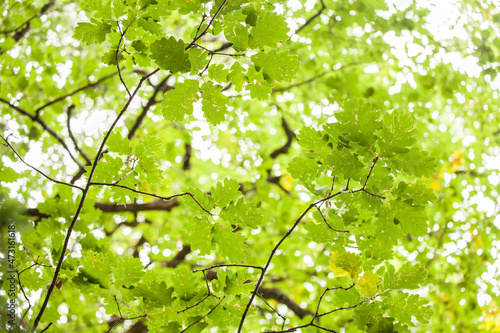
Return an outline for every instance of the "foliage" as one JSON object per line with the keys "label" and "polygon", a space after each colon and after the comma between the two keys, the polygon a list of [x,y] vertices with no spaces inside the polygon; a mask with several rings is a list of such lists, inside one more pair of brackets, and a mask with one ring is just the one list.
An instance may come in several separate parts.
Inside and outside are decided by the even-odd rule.
{"label": "foliage", "polygon": [[[492,161],[499,151],[496,77],[498,35],[498,8],[488,2],[468,0],[453,5],[463,19],[464,37],[435,40],[431,25],[434,11],[418,3],[405,6],[387,1],[287,1],[202,0],[4,1],[0,32],[0,116],[2,120],[0,178],[3,189],[0,193],[1,224],[5,235],[15,226],[15,247],[2,238],[2,302],[9,302],[9,271],[16,279],[16,318],[9,323],[8,311],[2,310],[2,329],[26,331],[146,332],[268,332],[337,332],[498,331],[498,265],[498,174]],[[477,59],[476,74],[469,73],[450,59]]]}

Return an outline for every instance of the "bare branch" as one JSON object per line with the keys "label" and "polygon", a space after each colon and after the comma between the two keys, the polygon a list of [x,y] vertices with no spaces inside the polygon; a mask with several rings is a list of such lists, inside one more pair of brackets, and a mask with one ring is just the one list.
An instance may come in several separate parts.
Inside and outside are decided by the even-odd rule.
{"label": "bare branch", "polygon": [[[198,40],[206,34],[208,30],[211,26],[216,17],[220,12],[225,4],[226,4],[227,0],[224,0],[223,2],[212,17],[207,26],[202,33],[198,35],[198,31],[193,41],[190,44],[186,46],[185,50],[187,50],[194,46]],[[205,18],[203,16],[202,21],[202,23],[200,23],[200,27],[201,26]]]}
{"label": "bare branch", "polygon": [[91,161],[87,154],[80,148],[78,144],[76,139],[73,134],[70,125],[72,112],[75,107],[76,106],[72,105],[67,109],[67,127],[70,138],[71,139],[73,143],[75,148],[85,160],[87,162],[87,166],[91,164]]}
{"label": "bare branch", "polygon": [[109,183],[91,182],[90,181],[89,186],[99,185],[97,186],[105,186],[118,187],[123,188],[136,193],[145,195],[157,198],[163,200],[168,201],[174,198],[188,195],[189,196],[195,201],[197,205],[209,215],[213,215],[212,213],[202,206],[199,202],[194,196],[194,195],[189,192],[185,192],[180,194],[173,195],[168,197],[160,196],[156,194],[137,190],[123,185]]}
{"label": "bare branch", "polygon": [[62,138],[39,117],[31,114],[25,110],[19,107],[12,104],[6,100],[0,97],[0,102],[4,103],[20,113],[28,117],[33,121],[39,124],[46,131],[56,139],[63,147],[68,153],[72,160],[78,165],[80,169],[83,169],[83,166],[73,154]]}
{"label": "bare branch", "polygon": [[323,0],[320,0],[321,6],[321,7],[316,14],[315,14],[306,21],[302,26],[297,29],[294,33],[297,34],[309,25],[318,17],[319,17],[326,8],[326,7]]}
{"label": "bare branch", "polygon": [[98,164],[101,155],[104,149],[106,143],[113,130],[126,111],[145,80],[152,75],[159,71],[159,67],[148,75],[141,78],[136,88],[131,96],[127,101],[107,132],[98,150],[88,178],[86,186],[81,197],[76,211],[67,231],[64,243],[52,281],[48,289],[47,294],[44,300],[39,313],[35,319],[33,327],[33,331],[35,331],[41,319],[46,308],[53,290],[56,284],[65,256],[68,247],[71,234],[79,217],[87,196],[89,190],[91,186],[92,179]]}
{"label": "bare branch", "polygon": [[10,143],[7,138],[9,137],[5,138],[1,135],[0,134],[0,138],[2,138],[7,145],[14,153],[25,165],[34,170],[46,178],[55,183],[75,188],[80,190],[83,191],[84,189],[78,186],[74,185],[61,181],[55,179],[49,176],[37,168],[31,165],[25,161],[24,160]]}

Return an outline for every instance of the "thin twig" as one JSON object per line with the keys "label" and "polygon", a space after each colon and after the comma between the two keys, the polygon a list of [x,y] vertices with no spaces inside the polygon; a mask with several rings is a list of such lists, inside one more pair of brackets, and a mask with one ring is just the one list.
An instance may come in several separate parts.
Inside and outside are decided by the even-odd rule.
{"label": "thin twig", "polygon": [[25,161],[24,160],[10,143],[8,140],[8,135],[6,139],[1,135],[0,134],[0,138],[2,138],[8,146],[14,153],[24,164],[37,172],[42,175],[46,178],[55,183],[59,184],[64,185],[78,189],[82,191],[84,190],[83,188],[78,186],[74,185],[61,181],[55,179],[49,176],[37,168],[31,165]]}
{"label": "thin twig", "polygon": [[87,89],[92,88],[98,85],[104,81],[114,76],[119,72],[114,72],[112,73],[107,75],[101,78],[94,82],[88,84],[69,93],[63,95],[54,99],[39,107],[35,110],[35,114],[38,116],[42,110],[56,103],[74,95],[78,93]]}
{"label": "thin twig", "polygon": [[194,270],[191,272],[198,272],[202,271],[202,272],[216,268],[223,267],[236,267],[251,268],[258,269],[262,271],[264,270],[264,268],[260,266],[251,265],[237,264],[217,264],[206,268]]}
{"label": "thin twig", "polygon": [[116,64],[120,80],[125,88],[130,99],[132,96],[128,88],[128,87],[124,81],[122,76],[121,71],[118,60],[120,47],[121,43],[122,42],[127,31],[131,24],[132,24],[133,20],[132,20],[128,27],[122,33],[122,30],[118,21],[116,22],[120,35],[121,35],[116,49],[115,56]]}
{"label": "thin twig", "polygon": [[67,127],[70,138],[71,139],[73,143],[75,148],[85,160],[87,162],[87,166],[91,164],[91,161],[87,154],[80,148],[78,144],[76,139],[73,134],[70,125],[72,112],[75,107],[76,106],[72,105],[67,109]]}
{"label": "thin twig", "polygon": [[0,97],[0,102],[4,103],[20,113],[28,117],[33,121],[39,124],[46,131],[56,139],[63,147],[68,153],[72,160],[77,164],[80,169],[83,169],[83,166],[73,154],[62,138],[39,117],[31,114],[25,110],[19,107],[12,104],[6,100]]}
{"label": "thin twig", "polygon": [[188,192],[173,195],[168,197],[160,196],[156,194],[142,191],[134,189],[133,188],[122,185],[110,183],[90,182],[89,185],[92,186],[96,185],[99,186],[107,186],[118,187],[129,190],[136,193],[145,195],[157,198],[163,200],[168,201],[174,198],[189,195],[196,203],[200,208],[210,215],[214,215],[212,213],[202,206],[192,193]]}
{"label": "thin twig", "polygon": [[311,17],[300,27],[294,32],[294,34],[298,34],[301,31],[311,23],[319,16],[320,16],[322,12],[326,9],[326,7],[323,0],[320,0],[321,4],[322,7],[320,8],[316,14]]}
{"label": "thin twig", "polygon": [[[216,17],[220,12],[225,4],[226,4],[227,0],[224,0],[223,2],[217,10],[215,14],[214,14],[209,22],[209,23],[202,33],[196,36],[195,37],[191,43],[187,46],[186,46],[185,50],[187,50],[194,46],[198,40],[206,34],[208,30],[211,26]],[[203,17],[202,22],[200,25],[200,27],[204,20],[204,18]]]}
{"label": "thin twig", "polygon": [[215,306],[215,307],[210,310],[207,314],[201,317],[197,320],[192,323],[180,332],[182,333],[189,329],[191,327],[205,318],[213,312],[222,302],[225,298],[225,295]]}
{"label": "thin twig", "polygon": [[95,157],[87,182],[85,189],[83,191],[80,201],[73,218],[68,228],[61,254],[51,283],[48,289],[47,294],[44,300],[39,313],[35,319],[33,327],[33,331],[35,331],[41,319],[46,308],[60,272],[68,247],[71,234],[79,217],[89,191],[91,186],[91,183],[101,155],[103,151],[107,141],[113,130],[130,105],[134,97],[137,93],[145,80],[160,70],[157,68],[148,75],[141,78],[136,88],[131,96],[127,101],[122,109],[112,124],[104,137]]}

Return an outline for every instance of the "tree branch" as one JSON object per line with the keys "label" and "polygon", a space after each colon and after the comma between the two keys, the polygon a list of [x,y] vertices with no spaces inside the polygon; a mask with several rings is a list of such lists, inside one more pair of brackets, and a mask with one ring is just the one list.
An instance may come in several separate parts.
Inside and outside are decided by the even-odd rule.
{"label": "tree branch", "polygon": [[75,188],[80,190],[83,191],[84,189],[78,186],[74,185],[61,181],[55,179],[49,176],[37,168],[29,164],[25,161],[24,160],[10,143],[8,140],[8,135],[6,139],[1,135],[0,134],[0,138],[3,139],[6,144],[14,153],[21,161],[23,163],[30,168],[34,170],[46,178],[55,183]]}
{"label": "tree branch", "polygon": [[126,111],[145,80],[152,75],[159,71],[159,67],[147,76],[141,78],[136,88],[131,96],[127,101],[122,109],[112,124],[104,137],[95,157],[93,165],[89,175],[85,189],[83,191],[79,204],[72,220],[68,228],[59,260],[51,283],[48,289],[47,294],[44,300],[39,313],[35,319],[33,327],[33,331],[35,331],[41,319],[46,308],[55,285],[65,257],[72,231],[78,219],[86,199],[86,197],[91,186],[93,176],[97,167],[101,155],[105,145],[114,128]]}
{"label": "tree branch", "polygon": [[316,14],[309,18],[302,26],[297,29],[294,33],[297,34],[309,25],[318,17],[319,17],[326,8],[326,7],[323,0],[320,0],[321,6],[321,7]]}
{"label": "tree branch", "polygon": [[72,132],[70,124],[72,112],[75,107],[76,106],[72,105],[67,109],[67,127],[70,138],[72,141],[75,148],[85,160],[87,162],[87,166],[91,164],[91,161],[87,154],[80,148],[75,137],[74,136]]}
{"label": "tree branch", "polygon": [[107,75],[103,77],[92,83],[90,83],[84,86],[66,94],[54,99],[39,107],[35,110],[36,117],[39,117],[38,116],[42,110],[56,103],[74,95],[78,93],[87,89],[92,88],[97,86],[104,81],[114,76],[119,72],[114,72],[112,73]]}
{"label": "tree branch", "polygon": [[80,169],[84,169],[82,165],[78,160],[72,153],[69,148],[61,137],[52,129],[39,117],[31,114],[25,110],[19,107],[12,104],[6,100],[0,97],[0,102],[4,103],[20,113],[28,117],[33,121],[39,124],[46,131],[56,139],[64,148],[68,153],[72,160],[77,164]]}

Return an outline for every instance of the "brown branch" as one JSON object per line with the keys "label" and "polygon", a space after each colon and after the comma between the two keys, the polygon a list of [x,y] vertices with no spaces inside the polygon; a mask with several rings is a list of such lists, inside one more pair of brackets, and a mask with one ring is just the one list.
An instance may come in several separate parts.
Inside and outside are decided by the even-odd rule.
{"label": "brown branch", "polygon": [[121,118],[128,109],[134,97],[138,92],[144,81],[150,76],[159,71],[159,67],[146,76],[141,78],[131,97],[127,101],[117,116],[105,135],[97,152],[87,182],[72,220],[67,230],[63,246],[53,278],[43,302],[43,303],[39,312],[35,319],[33,327],[33,331],[35,331],[43,315],[55,286],[68,248],[69,242],[72,232],[79,217],[91,186],[91,183],[101,155],[108,139],[114,129]]}
{"label": "brown branch", "polygon": [[190,161],[192,153],[192,148],[191,144],[187,143],[185,143],[185,155],[184,155],[182,160],[183,164],[183,170],[190,170],[191,166],[190,165]]}
{"label": "brown branch", "polygon": [[[13,37],[13,39],[17,42],[23,38],[29,31],[30,31],[31,27],[30,21],[34,19],[43,15],[46,14],[49,9],[55,4],[55,0],[50,0],[48,3],[43,6],[41,10],[39,15],[36,15],[32,17],[19,26],[18,28],[13,31],[17,31],[16,32]],[[23,30],[20,28],[24,26]]]}
{"label": "brown branch", "polygon": [[297,34],[302,30],[309,25],[318,17],[319,17],[326,8],[326,7],[323,0],[320,0],[321,4],[322,7],[318,10],[318,12],[307,20],[302,26],[297,29],[294,33]]}
{"label": "brown branch", "polygon": [[119,77],[121,82],[125,88],[130,99],[132,96],[128,87],[124,81],[122,76],[118,58],[120,53],[120,47],[126,33],[128,29],[133,22],[134,21],[133,19],[127,27],[122,33],[122,30],[118,21],[116,22],[118,30],[120,34],[120,39],[119,39],[115,54],[116,65],[117,67]]}
{"label": "brown branch", "polygon": [[293,139],[297,138],[296,137],[295,133],[291,129],[286,121],[284,117],[282,119],[282,127],[285,132],[287,139],[286,143],[281,147],[275,150],[271,153],[270,157],[274,159],[278,157],[281,154],[286,154],[288,151],[292,143]]}
{"label": "brown branch", "polygon": [[67,109],[67,127],[70,138],[75,148],[85,160],[87,162],[87,166],[91,164],[91,161],[87,154],[80,148],[77,141],[72,132],[70,124],[72,112],[75,107],[76,106],[72,105]]}
{"label": "brown branch", "polygon": [[178,197],[185,196],[190,196],[200,208],[208,214],[213,215],[212,213],[202,206],[192,193],[188,192],[177,194],[167,197],[161,196],[154,193],[146,192],[134,189],[123,185],[108,183],[93,182],[89,182],[88,186],[95,186],[93,185],[102,186],[106,186],[123,188],[135,193],[142,194],[148,196],[154,197],[163,200],[168,201]]}
{"label": "brown branch", "polygon": [[56,103],[74,95],[80,92],[97,86],[104,81],[116,75],[119,72],[114,72],[112,73],[107,75],[103,77],[92,83],[90,83],[71,92],[65,94],[59,97],[54,99],[39,107],[35,110],[36,117],[39,117],[38,116],[42,110]]}
{"label": "brown branch", "polygon": [[191,252],[191,248],[190,245],[183,245],[182,249],[169,261],[167,262],[165,266],[167,267],[174,268],[176,267],[185,260],[186,256]]}
{"label": "brown branch", "polygon": [[7,138],[9,137],[5,138],[1,135],[0,134],[0,138],[4,140],[8,147],[13,151],[17,158],[21,160],[22,163],[34,170],[46,178],[55,183],[72,187],[80,190],[83,191],[84,189],[78,186],[74,185],[61,181],[55,179],[49,176],[37,168],[24,161],[24,160],[10,143]]}
{"label": "brown branch", "polygon": [[301,308],[297,303],[277,288],[265,288],[261,287],[258,291],[258,294],[267,299],[273,299],[285,305],[292,311],[301,319],[307,316],[314,316],[314,313],[309,310]]}
{"label": "brown branch", "polygon": [[134,136],[136,131],[138,130],[147,114],[147,113],[153,105],[157,104],[156,97],[160,91],[165,92],[173,89],[174,88],[166,83],[171,76],[171,75],[166,76],[161,82],[156,85],[153,95],[151,96],[138,117],[129,131],[127,137],[129,140]]}
{"label": "brown branch", "polygon": [[64,148],[68,153],[72,160],[78,165],[80,169],[84,169],[82,165],[78,160],[72,153],[62,138],[39,117],[31,114],[25,110],[19,107],[12,104],[6,100],[0,97],[0,102],[4,103],[20,113],[28,117],[33,121],[39,124],[46,131],[56,139]]}
{"label": "brown branch", "polygon": [[[133,203],[125,205],[121,205],[110,203],[95,203],[94,207],[104,212],[114,213],[125,212],[129,212],[136,213],[142,211],[170,211],[174,208],[180,205],[179,201],[177,199],[173,199],[169,201],[158,200],[147,203],[139,204],[141,203]],[[41,218],[47,218],[51,216],[40,212],[37,208],[28,208],[25,212],[26,215]]]}

